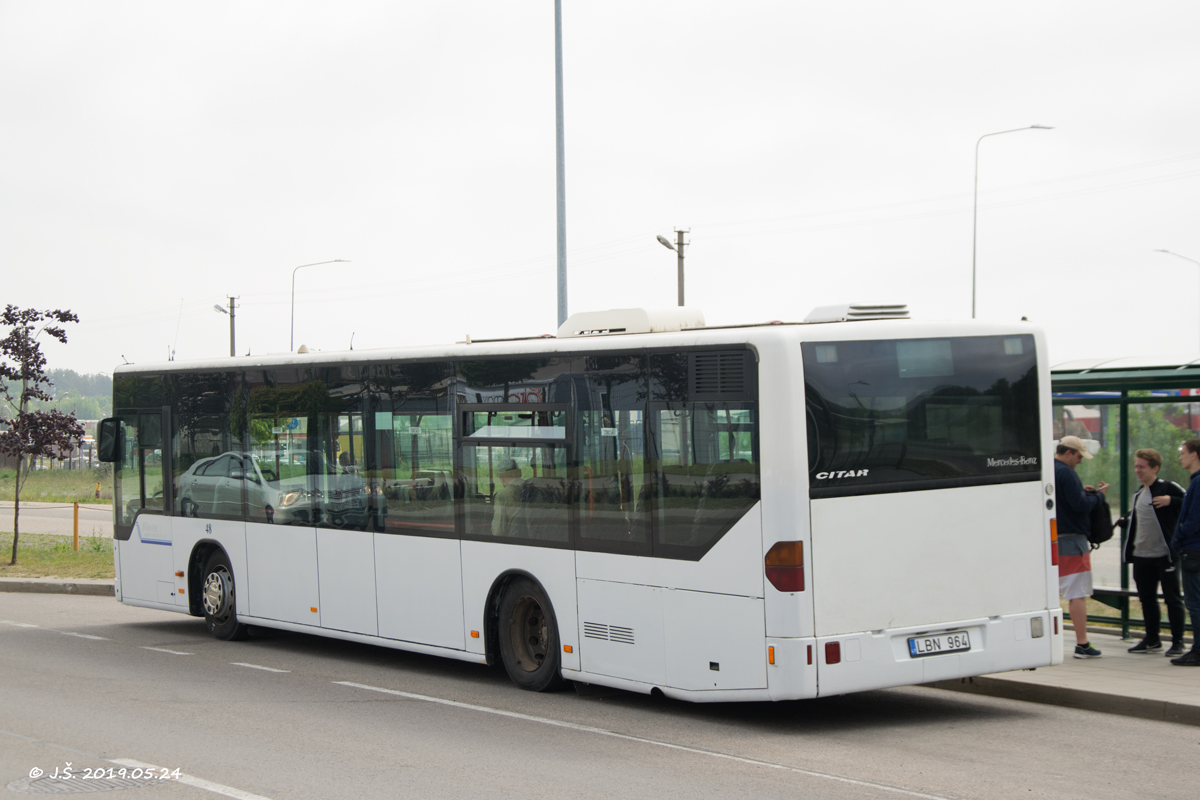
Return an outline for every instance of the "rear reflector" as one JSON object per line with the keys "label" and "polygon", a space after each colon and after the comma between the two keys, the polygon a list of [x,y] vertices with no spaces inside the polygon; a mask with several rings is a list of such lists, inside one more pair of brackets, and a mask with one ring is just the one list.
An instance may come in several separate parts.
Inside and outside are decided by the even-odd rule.
{"label": "rear reflector", "polygon": [[813,660],[813,646],[808,644],[807,649],[807,664],[812,666]]}
{"label": "rear reflector", "polygon": [[803,543],[799,541],[775,543],[766,554],[765,561],[766,577],[773,587],[782,592],[799,592],[805,589],[803,562]]}
{"label": "rear reflector", "polygon": [[1059,633],[1059,620],[1056,615],[1053,619],[1053,633],[1056,637]]}
{"label": "rear reflector", "polygon": [[1057,519],[1050,519],[1050,526],[1051,552],[1051,565],[1058,566],[1058,548],[1057,523]]}
{"label": "rear reflector", "polygon": [[840,663],[841,657],[840,646],[840,642],[827,642],[825,645],[825,660],[827,664],[836,664]]}

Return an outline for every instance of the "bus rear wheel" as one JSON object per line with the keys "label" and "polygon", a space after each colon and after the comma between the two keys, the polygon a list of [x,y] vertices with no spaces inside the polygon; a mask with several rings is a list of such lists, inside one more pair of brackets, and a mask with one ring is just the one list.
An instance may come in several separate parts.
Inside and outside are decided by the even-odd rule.
{"label": "bus rear wheel", "polygon": [[499,647],[502,662],[510,678],[521,688],[532,691],[546,691],[559,688],[562,684],[559,637],[553,608],[543,588],[536,582],[528,578],[518,578],[506,587],[501,597],[499,609]]}
{"label": "bus rear wheel", "polygon": [[204,569],[201,597],[207,628],[214,637],[227,641],[245,639],[248,633],[248,627],[238,621],[235,609],[235,589],[232,568],[227,555],[219,549],[210,556]]}

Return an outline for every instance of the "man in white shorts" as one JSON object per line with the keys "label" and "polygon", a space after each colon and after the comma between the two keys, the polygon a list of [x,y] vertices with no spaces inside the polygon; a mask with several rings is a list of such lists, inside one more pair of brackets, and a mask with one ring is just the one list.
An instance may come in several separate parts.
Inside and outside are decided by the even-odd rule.
{"label": "man in white shorts", "polygon": [[1106,501],[1104,493],[1110,486],[1102,481],[1096,488],[1084,486],[1074,470],[1082,460],[1093,458],[1083,442],[1078,436],[1065,436],[1058,442],[1055,458],[1055,481],[1057,505],[1058,557],[1060,594],[1066,599],[1077,642],[1074,653],[1075,658],[1097,658],[1102,653],[1088,642],[1086,599],[1091,596],[1093,588],[1090,559],[1091,546],[1088,537],[1091,511]]}

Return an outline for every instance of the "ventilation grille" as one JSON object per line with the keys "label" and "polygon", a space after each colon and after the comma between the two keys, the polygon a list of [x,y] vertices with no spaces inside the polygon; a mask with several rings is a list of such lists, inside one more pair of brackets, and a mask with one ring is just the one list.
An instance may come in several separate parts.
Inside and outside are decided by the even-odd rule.
{"label": "ventilation grille", "polygon": [[632,628],[584,621],[584,637],[592,639],[635,645],[634,631]]}
{"label": "ventilation grille", "polygon": [[747,353],[743,351],[727,352],[695,353],[692,357],[690,374],[691,382],[689,394],[692,400],[740,399],[744,397],[747,391],[748,378],[746,365]]}

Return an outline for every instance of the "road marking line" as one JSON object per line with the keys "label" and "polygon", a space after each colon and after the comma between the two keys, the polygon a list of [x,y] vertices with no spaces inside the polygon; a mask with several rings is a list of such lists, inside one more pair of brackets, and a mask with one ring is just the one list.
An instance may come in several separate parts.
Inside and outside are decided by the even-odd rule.
{"label": "road marking line", "polygon": [[[0,734],[20,739],[30,743],[43,745],[129,768],[140,768],[144,770],[154,770],[161,775],[164,768],[131,759],[109,759],[95,754],[58,744],[41,740],[0,729]],[[181,773],[179,778],[172,777],[166,780],[174,780],[200,789],[240,800],[271,800],[265,797],[242,790],[209,781],[187,774]]]}
{"label": "road marking line", "polygon": [[28,628],[37,628],[40,627],[34,624],[24,623],[6,620],[0,620],[0,624],[4,624],[17,627]]}
{"label": "road marking line", "polygon": [[65,635],[92,640],[110,640],[105,637],[65,631],[55,631],[64,635]]}
{"label": "road marking line", "polygon": [[334,681],[335,684],[458,708],[486,713],[630,741],[701,755],[724,759],[756,766],[761,766],[824,779],[881,790],[926,800],[951,800],[944,796],[923,793],[891,785],[862,780],[755,759],[632,735],[589,726],[429,696],[344,681]]}
{"label": "road marking line", "polygon": [[240,666],[255,669],[277,673],[289,673],[290,670],[277,669],[248,663],[238,662],[231,662],[231,665]]}
{"label": "road marking line", "polygon": [[[268,798],[245,791],[181,773],[179,778],[170,778],[181,783],[239,800],[268,800]],[[131,768],[140,768],[144,770],[154,770],[161,774],[165,768],[130,759],[105,759],[112,763]]]}
{"label": "road marking line", "polygon": [[193,655],[192,653],[178,651],[162,648],[143,646],[140,648],[152,651],[161,652],[170,654],[186,656]]}

